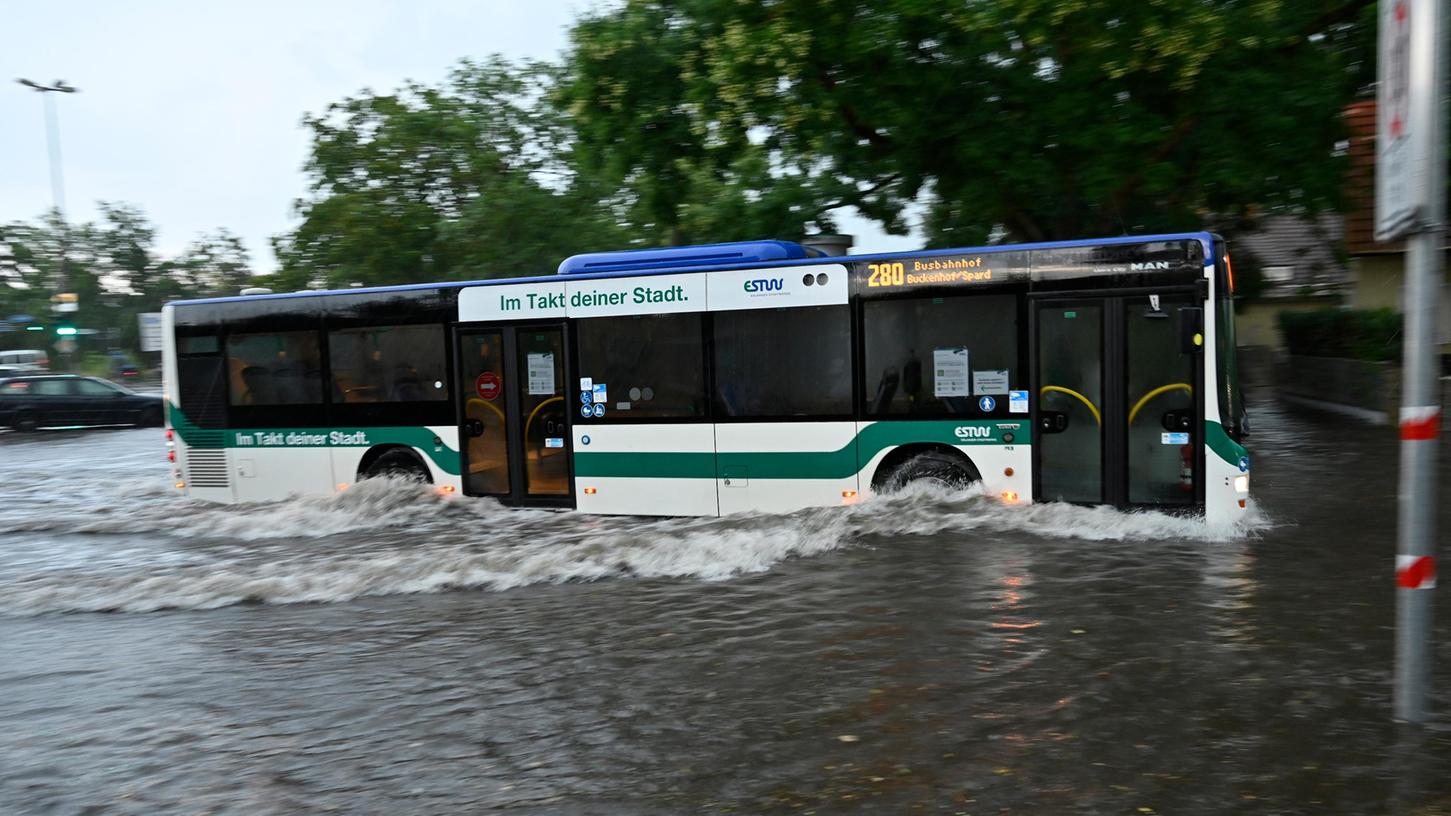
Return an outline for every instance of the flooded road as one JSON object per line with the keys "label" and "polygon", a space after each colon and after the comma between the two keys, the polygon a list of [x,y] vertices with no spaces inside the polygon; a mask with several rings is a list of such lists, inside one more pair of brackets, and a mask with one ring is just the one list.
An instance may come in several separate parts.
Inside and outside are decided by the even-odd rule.
{"label": "flooded road", "polygon": [[[1254,404],[1255,515],[1246,529],[1212,530],[1195,520],[1064,506],[1005,507],[981,495],[922,492],[789,516],[644,521],[501,509],[492,503],[364,484],[339,496],[232,508],[186,502],[171,492],[159,429],[0,436],[0,812],[11,813],[894,813],[1451,813],[1451,733],[1390,724],[1396,447],[1392,431],[1291,413],[1265,398]],[[1434,710],[1451,714],[1451,609],[1438,616]]]}

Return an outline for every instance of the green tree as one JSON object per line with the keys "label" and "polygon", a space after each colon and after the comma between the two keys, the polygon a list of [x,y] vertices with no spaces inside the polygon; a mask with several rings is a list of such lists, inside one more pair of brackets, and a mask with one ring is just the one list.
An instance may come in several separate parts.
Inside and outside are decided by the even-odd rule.
{"label": "green tree", "polygon": [[[70,225],[53,209],[35,222],[16,222],[0,226],[0,317],[24,312],[48,327],[64,321],[98,333],[81,337],[83,350],[97,351],[114,346],[135,349],[139,344],[137,313],[159,310],[168,300],[233,293],[250,278],[247,253],[241,241],[224,229],[198,238],[178,259],[162,259],[155,247],[155,230],[140,209],[128,204],[99,202],[99,221]],[[78,310],[57,315],[52,309],[52,296],[62,291],[76,293]],[[27,332],[0,336],[0,342],[32,346],[38,341]]]}
{"label": "green tree", "polygon": [[[850,204],[897,232],[910,202],[923,204],[929,241],[951,244],[979,243],[995,233],[1035,240],[1232,224],[1255,210],[1309,212],[1337,205],[1343,171],[1332,152],[1342,135],[1341,110],[1372,73],[1373,5],[1369,0],[1158,0],[1152,3],[1123,0],[883,0],[866,5],[787,0],[766,4],[692,0],[630,0],[582,19],[573,32],[565,83],[557,95],[575,118],[581,154],[597,172],[618,182],[657,225],[680,234],[712,184],[738,191],[731,168],[753,153],[761,153],[771,179],[803,193],[792,213],[806,221]],[[760,200],[742,191],[746,205]]]}
{"label": "green tree", "polygon": [[302,223],[295,231],[274,241],[282,267],[274,281],[284,287],[412,282],[548,273],[569,252],[607,247],[619,242],[612,212],[600,189],[581,180],[568,168],[569,131],[544,98],[558,70],[539,64],[516,67],[497,58],[482,63],[463,61],[440,89],[413,83],[394,94],[365,93],[332,105],[325,114],[304,120],[314,139],[307,165],[312,195],[296,204]]}
{"label": "green tree", "polygon": [[167,290],[159,293],[167,300],[183,297],[216,297],[237,295],[242,289],[254,284],[249,255],[241,239],[224,228],[200,236],[189,245],[182,255],[168,266],[161,278]]}

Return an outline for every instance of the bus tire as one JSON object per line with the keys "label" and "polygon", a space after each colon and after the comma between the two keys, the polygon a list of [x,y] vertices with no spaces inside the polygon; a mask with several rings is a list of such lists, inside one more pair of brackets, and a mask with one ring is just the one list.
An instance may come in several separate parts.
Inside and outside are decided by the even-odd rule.
{"label": "bus tire", "polygon": [[12,419],[10,424],[12,429],[18,432],[32,432],[37,429],[38,424],[33,413],[29,411],[19,411]]}
{"label": "bus tire", "polygon": [[933,483],[950,490],[960,489],[980,480],[980,476],[970,462],[960,453],[929,449],[906,456],[893,466],[880,468],[873,481],[873,492],[890,493],[901,489],[911,482]]}
{"label": "bus tire", "polygon": [[425,484],[432,484],[431,474],[417,454],[406,448],[398,447],[384,451],[368,465],[360,477],[364,479],[383,477],[413,481]]}

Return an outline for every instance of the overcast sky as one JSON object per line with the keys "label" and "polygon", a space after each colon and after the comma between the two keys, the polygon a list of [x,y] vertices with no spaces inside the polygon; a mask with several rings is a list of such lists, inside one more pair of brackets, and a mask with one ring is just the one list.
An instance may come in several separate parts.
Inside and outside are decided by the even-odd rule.
{"label": "overcast sky", "polygon": [[[275,268],[268,238],[295,225],[290,204],[306,192],[302,167],[309,143],[300,118],[364,88],[390,92],[406,79],[437,84],[458,59],[500,53],[511,58],[556,59],[565,47],[567,27],[579,12],[599,5],[585,0],[433,0],[411,3],[400,0],[197,2],[196,1],[7,3],[0,15],[5,44],[0,51],[0,222],[34,219],[52,204],[41,95],[13,82],[22,77],[46,84],[63,79],[81,92],[57,97],[67,206],[72,221],[95,219],[98,199],[137,204],[157,226],[160,251],[174,255],[199,233],[225,226],[243,238],[259,272]],[[858,250],[914,249],[917,240],[886,236],[861,219],[843,219],[843,230],[856,233]],[[550,269],[561,259],[541,259]]]}

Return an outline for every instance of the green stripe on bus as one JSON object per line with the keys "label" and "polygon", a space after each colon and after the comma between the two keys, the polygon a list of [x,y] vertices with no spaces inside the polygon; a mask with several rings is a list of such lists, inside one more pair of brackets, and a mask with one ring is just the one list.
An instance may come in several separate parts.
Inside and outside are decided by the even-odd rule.
{"label": "green stripe on bus", "polygon": [[1205,435],[1207,444],[1214,453],[1227,463],[1239,467],[1241,458],[1247,455],[1247,450],[1231,439],[1219,422],[1206,420],[1205,424],[1206,428]]}
{"label": "green stripe on bus", "polygon": [[459,452],[444,444],[435,444],[437,437],[434,431],[420,426],[388,427],[308,428],[202,429],[196,426],[175,406],[168,404],[168,413],[173,429],[189,447],[221,447],[242,449],[289,448],[321,448],[372,447],[378,445],[403,445],[421,452],[429,457],[440,470],[451,475],[459,475],[461,471]]}
{"label": "green stripe on bus", "polygon": [[[1025,417],[1020,420],[917,421],[887,421],[870,424],[852,441],[834,451],[686,453],[652,452],[598,452],[576,449],[575,454],[575,476],[582,477],[718,478],[727,476],[726,470],[745,467],[750,479],[842,479],[854,475],[884,449],[912,443],[935,442],[950,445],[985,445],[1030,444],[1032,427]],[[1003,440],[1004,433],[1013,433],[1012,443]]]}

